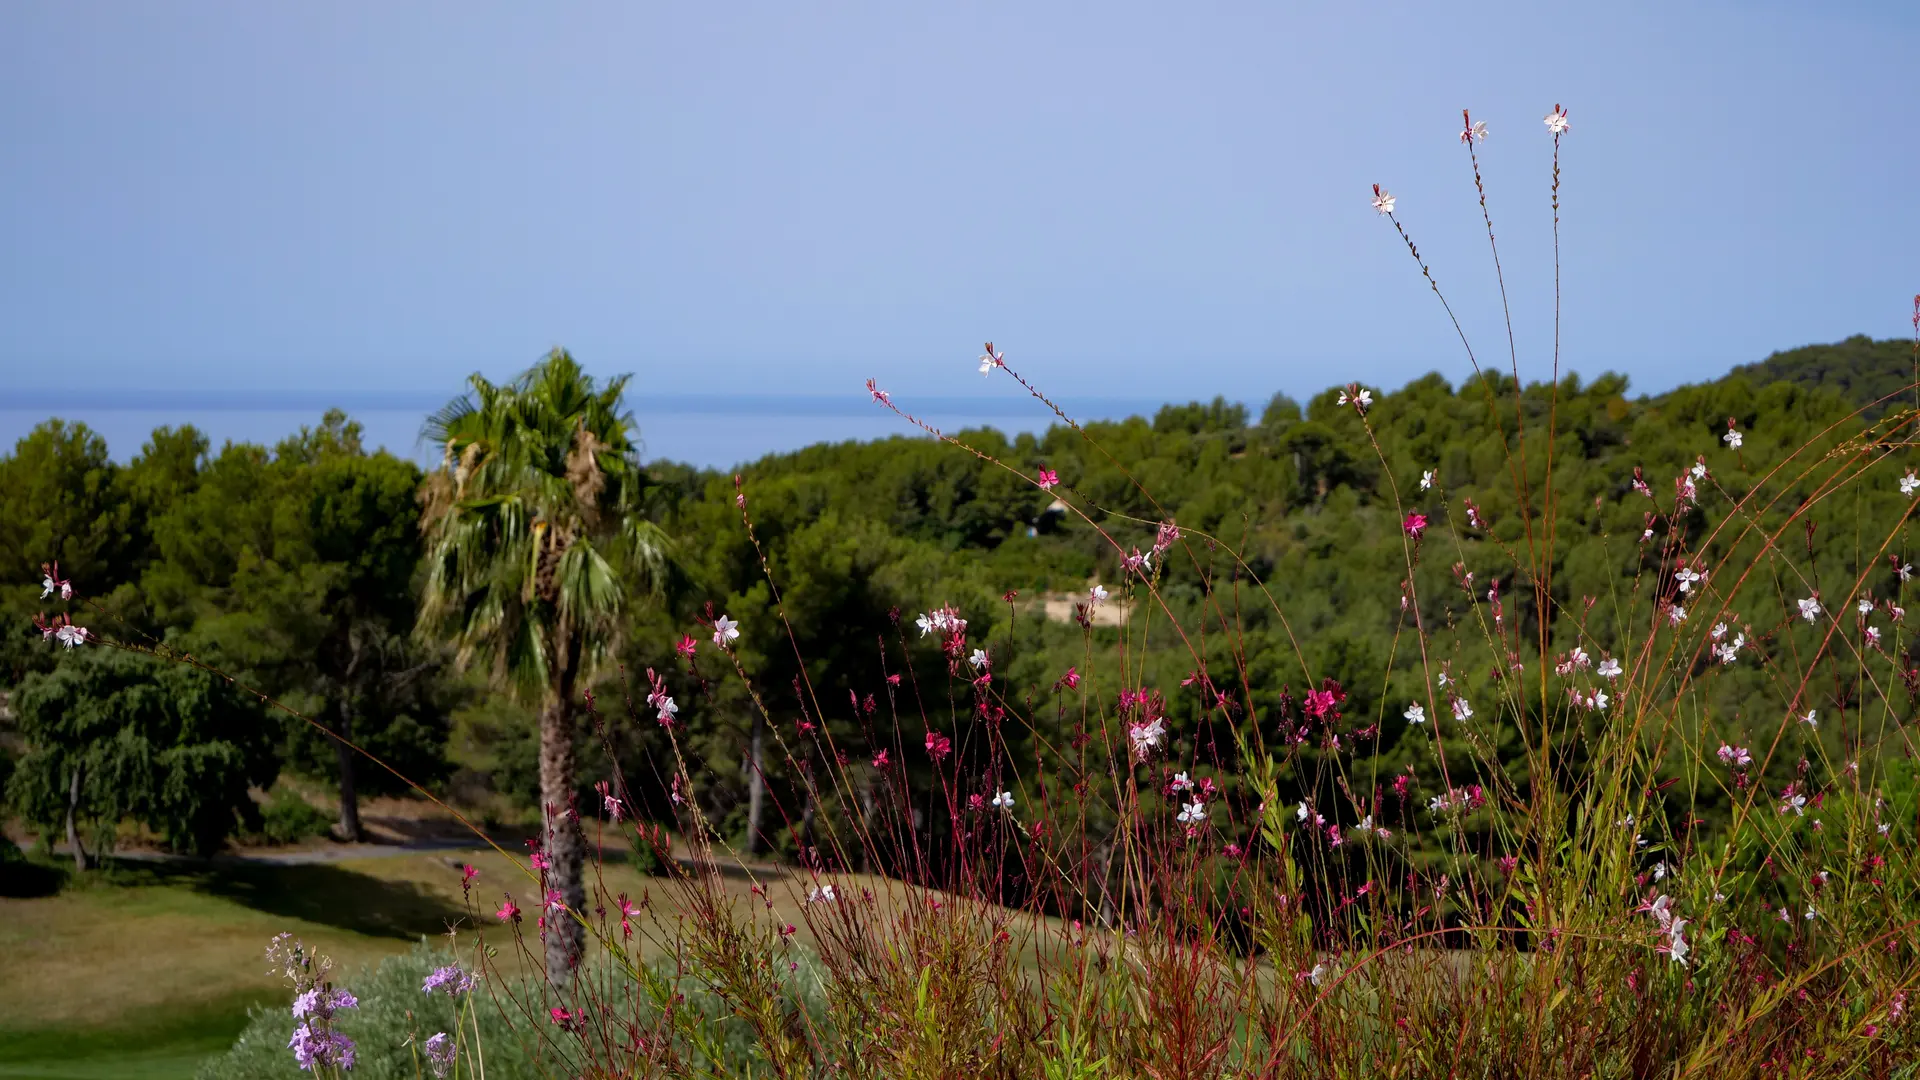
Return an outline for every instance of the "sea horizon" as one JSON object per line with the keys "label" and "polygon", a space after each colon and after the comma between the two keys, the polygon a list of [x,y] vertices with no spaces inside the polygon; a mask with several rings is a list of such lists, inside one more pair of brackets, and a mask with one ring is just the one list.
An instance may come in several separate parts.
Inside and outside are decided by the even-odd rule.
{"label": "sea horizon", "polygon": [[[11,392],[0,410],[0,442],[8,451],[37,425],[51,418],[83,423],[106,439],[111,459],[122,464],[138,454],[155,428],[191,424],[207,436],[215,453],[228,442],[271,445],[339,407],[362,426],[365,445],[429,464],[434,455],[421,436],[427,416],[455,396],[450,392],[417,390],[171,389],[27,390]],[[723,470],[815,444],[925,434],[860,392],[836,394],[655,393],[629,399],[646,461],[667,460]],[[945,431],[989,426],[1010,434],[1043,431],[1059,420],[1045,406],[1023,394],[895,396],[901,407]],[[1060,406],[1078,421],[1150,416],[1168,401],[1153,398],[1066,397]]]}

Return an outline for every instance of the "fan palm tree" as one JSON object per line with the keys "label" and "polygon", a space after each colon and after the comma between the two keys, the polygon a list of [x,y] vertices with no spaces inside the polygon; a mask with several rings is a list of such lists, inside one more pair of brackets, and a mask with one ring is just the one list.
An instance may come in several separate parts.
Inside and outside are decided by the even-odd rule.
{"label": "fan palm tree", "polygon": [[[539,707],[539,777],[546,830],[547,888],[559,890],[573,912],[582,911],[584,840],[571,806],[575,785],[574,725],[576,690],[614,649],[622,610],[634,594],[658,596],[666,567],[667,537],[640,513],[646,478],[636,458],[631,414],[622,410],[627,376],[596,383],[565,350],[558,350],[504,386],[473,375],[467,392],[430,417],[425,431],[444,454],[421,491],[427,574],[421,601],[421,631],[451,639],[461,666],[484,665],[496,685]],[[566,984],[584,946],[584,929],[574,918],[559,918],[547,928],[546,964],[550,982]]]}

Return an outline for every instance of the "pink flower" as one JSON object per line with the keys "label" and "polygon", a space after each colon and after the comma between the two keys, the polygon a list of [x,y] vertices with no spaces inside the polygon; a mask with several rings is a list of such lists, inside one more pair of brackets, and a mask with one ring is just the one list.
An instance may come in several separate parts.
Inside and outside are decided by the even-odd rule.
{"label": "pink flower", "polygon": [[937,762],[943,758],[951,752],[951,741],[946,735],[930,731],[926,734],[925,745],[928,754]]}
{"label": "pink flower", "polygon": [[518,921],[520,917],[520,910],[509,894],[504,900],[502,905],[496,913],[496,917],[503,922]]}
{"label": "pink flower", "polygon": [[1070,666],[1066,673],[1057,681],[1056,686],[1064,685],[1068,689],[1077,688],[1081,680],[1081,676],[1078,673],[1075,667]]}
{"label": "pink flower", "polygon": [[1057,471],[1047,468],[1040,468],[1038,472],[1037,484],[1044,490],[1052,490],[1059,482]]}
{"label": "pink flower", "polygon": [[1419,539],[1428,525],[1428,519],[1422,514],[1418,512],[1410,512],[1403,523],[1403,528],[1407,536],[1413,539]]}
{"label": "pink flower", "polygon": [[558,890],[548,889],[545,895],[545,906],[548,911],[565,911],[567,906],[564,895]]}
{"label": "pink flower", "polygon": [[887,767],[889,763],[889,758],[888,751],[883,749],[872,760],[873,767],[877,769],[883,769]]}
{"label": "pink flower", "polygon": [[530,854],[530,863],[533,869],[537,871],[544,871],[550,868],[550,863],[546,856],[541,852],[536,850]]}
{"label": "pink flower", "polygon": [[869,378],[867,382],[867,387],[874,401],[891,406],[890,395],[885,391],[877,387],[876,380]]}
{"label": "pink flower", "polygon": [[690,635],[683,635],[676,644],[676,653],[685,658],[692,658],[696,648],[696,640]]}

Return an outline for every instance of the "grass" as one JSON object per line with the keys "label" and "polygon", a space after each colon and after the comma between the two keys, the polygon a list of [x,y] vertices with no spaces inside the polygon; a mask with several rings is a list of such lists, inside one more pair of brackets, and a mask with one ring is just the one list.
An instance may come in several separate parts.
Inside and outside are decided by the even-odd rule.
{"label": "grass", "polygon": [[[283,1005],[288,994],[278,975],[268,973],[261,954],[269,937],[286,930],[326,951],[350,974],[467,919],[459,882],[461,862],[477,866],[474,906],[489,913],[509,889],[523,909],[537,909],[535,888],[505,857],[485,849],[354,859],[319,865],[273,865],[229,862],[157,865],[122,861],[74,880],[54,896],[0,900],[0,955],[7,956],[7,977],[0,980],[0,1079],[191,1078],[200,1059],[225,1049],[246,1023],[249,1007]],[[804,925],[801,878],[764,878],[769,905],[752,895],[752,880],[729,873],[721,886],[742,912],[760,919]],[[682,913],[673,904],[676,891],[610,857],[600,872],[607,894],[651,897],[652,939],[665,938]],[[883,897],[894,891],[877,877],[866,883]]]}

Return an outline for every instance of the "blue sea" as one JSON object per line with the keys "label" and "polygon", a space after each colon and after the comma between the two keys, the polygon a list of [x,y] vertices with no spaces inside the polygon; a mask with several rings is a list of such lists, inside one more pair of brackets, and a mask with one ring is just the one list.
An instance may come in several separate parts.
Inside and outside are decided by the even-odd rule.
{"label": "blue sea", "polygon": [[[272,444],[302,427],[314,425],[328,408],[340,407],[363,426],[365,443],[431,465],[434,452],[420,436],[425,417],[448,401],[446,392],[312,391],[124,391],[93,389],[85,391],[11,392],[0,403],[0,446],[10,451],[14,442],[49,417],[82,422],[103,436],[115,461],[135,457],[155,427],[191,424],[207,435],[216,450],[227,441]],[[630,400],[647,460],[668,459],[720,470],[812,444],[923,434],[861,393],[835,396],[779,395],[663,394]],[[987,425],[1009,433],[1044,430],[1057,420],[1043,406],[1022,394],[997,397],[896,398],[901,405],[945,432]],[[1133,415],[1151,416],[1162,402],[1154,399],[1065,399],[1060,404],[1077,420],[1115,419]]]}

